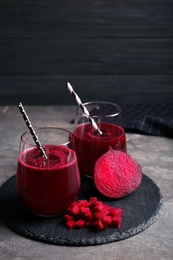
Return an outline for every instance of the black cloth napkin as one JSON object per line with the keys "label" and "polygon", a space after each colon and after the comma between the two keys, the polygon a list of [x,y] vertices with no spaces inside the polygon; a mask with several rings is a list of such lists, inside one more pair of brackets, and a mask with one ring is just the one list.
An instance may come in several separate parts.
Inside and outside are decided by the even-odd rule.
{"label": "black cloth napkin", "polygon": [[161,104],[127,104],[121,105],[124,125],[126,132],[133,132],[158,136],[163,136],[173,138],[173,103],[165,103]]}

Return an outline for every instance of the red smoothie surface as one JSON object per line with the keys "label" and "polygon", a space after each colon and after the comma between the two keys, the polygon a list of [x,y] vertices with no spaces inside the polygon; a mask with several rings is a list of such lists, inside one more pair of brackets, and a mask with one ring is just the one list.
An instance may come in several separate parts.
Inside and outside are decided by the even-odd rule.
{"label": "red smoothie surface", "polygon": [[98,127],[99,127],[103,134],[101,135],[95,131],[90,123],[88,123],[82,124],[77,126],[74,130],[75,147],[78,160],[79,169],[81,173],[88,176],[93,177],[94,169],[96,160],[103,154],[107,152],[111,146],[112,149],[119,150],[125,152],[126,152],[126,142],[125,133],[124,129],[117,125],[105,122],[99,122],[101,123],[97,123]]}
{"label": "red smoothie surface", "polygon": [[64,212],[67,208],[76,198],[78,194],[80,187],[80,177],[75,153],[70,149],[63,146],[47,145],[43,147],[48,158],[46,161],[40,154],[38,148],[34,148],[26,150],[19,156],[18,163],[16,182],[16,188],[19,195],[28,209],[32,212],[39,215],[47,216],[51,216],[59,214]]}

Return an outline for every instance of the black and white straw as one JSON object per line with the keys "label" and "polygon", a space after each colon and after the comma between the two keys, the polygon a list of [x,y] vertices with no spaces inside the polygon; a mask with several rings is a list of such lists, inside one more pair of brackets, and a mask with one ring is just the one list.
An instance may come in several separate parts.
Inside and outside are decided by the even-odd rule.
{"label": "black and white straw", "polygon": [[28,115],[27,115],[25,110],[22,104],[23,103],[19,103],[19,105],[18,106],[20,111],[23,116],[25,122],[35,142],[41,154],[41,156],[45,158],[46,159],[47,159],[47,155],[46,155],[44,150],[38,138],[38,136],[37,136],[35,131],[29,119]]}
{"label": "black and white straw", "polygon": [[92,127],[96,130],[94,131],[100,132],[98,133],[102,135],[102,133],[100,129],[98,127],[96,123],[92,117],[91,116],[89,112],[85,106],[83,105],[81,100],[74,90],[70,83],[68,81],[67,86],[67,87],[69,91],[72,95],[76,101],[78,105],[79,105],[83,112],[88,118],[90,122],[92,125]]}

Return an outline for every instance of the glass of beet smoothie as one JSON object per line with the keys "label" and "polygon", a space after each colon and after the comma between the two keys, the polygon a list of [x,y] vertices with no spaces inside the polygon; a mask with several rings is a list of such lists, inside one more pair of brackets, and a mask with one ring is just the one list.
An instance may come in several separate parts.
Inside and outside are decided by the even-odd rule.
{"label": "glass of beet smoothie", "polygon": [[42,156],[32,137],[29,131],[24,133],[21,137],[20,144],[20,150],[18,159],[18,163],[16,179],[16,190],[22,200],[28,209],[34,214],[42,216],[54,216],[63,213],[67,208],[77,197],[80,187],[80,176],[77,161],[76,154],[74,150],[74,137],[69,131],[59,128],[48,127],[46,128],[40,128],[35,130],[37,136],[38,136],[47,157],[47,160]]}
{"label": "glass of beet smoothie", "polygon": [[110,148],[121,151],[126,152],[126,140],[125,133],[122,121],[122,117],[121,108],[116,104],[108,102],[95,101],[82,104],[85,106],[103,134],[101,134],[93,128],[89,118],[85,115],[80,107],[78,107],[74,124],[74,128],[73,132],[75,141],[75,148],[78,159],[79,169],[81,173],[89,177],[93,177],[94,168],[96,160],[103,154],[107,152]]}

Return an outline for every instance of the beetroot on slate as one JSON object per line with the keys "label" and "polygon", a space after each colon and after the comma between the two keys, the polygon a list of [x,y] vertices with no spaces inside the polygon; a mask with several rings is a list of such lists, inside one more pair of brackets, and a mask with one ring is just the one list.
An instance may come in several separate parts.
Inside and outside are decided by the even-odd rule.
{"label": "beetroot on slate", "polygon": [[96,197],[91,197],[89,201],[85,200],[81,200],[73,202],[69,207],[67,212],[68,213],[63,216],[63,219],[66,225],[69,229],[76,228],[88,227],[98,231],[106,229],[108,226],[116,228],[120,228],[122,221],[122,211],[124,211],[120,208],[116,208],[109,206],[105,204],[101,201],[98,201]]}
{"label": "beetroot on slate", "polygon": [[108,197],[115,198],[120,198],[125,196],[129,194],[133,191],[140,185],[142,177],[142,171],[140,165],[129,155],[123,152],[111,149],[106,153],[101,156],[96,162],[94,172],[94,181],[97,188],[102,194]]}

